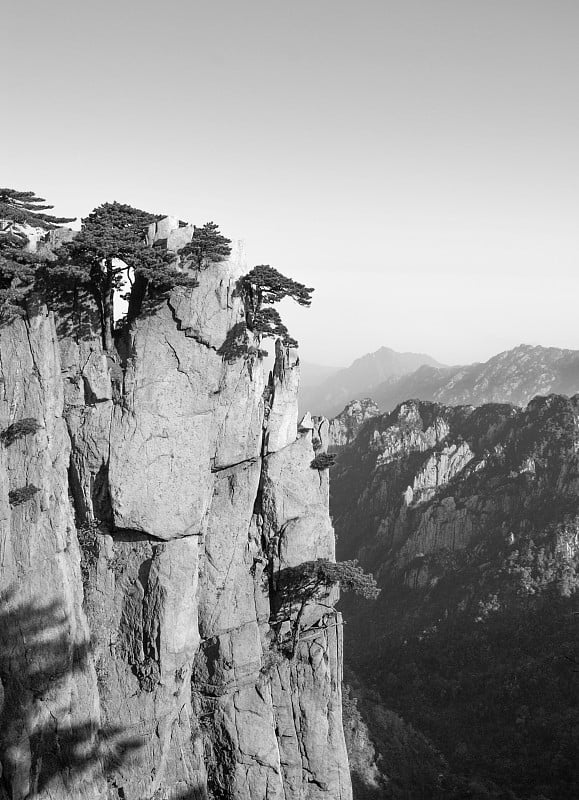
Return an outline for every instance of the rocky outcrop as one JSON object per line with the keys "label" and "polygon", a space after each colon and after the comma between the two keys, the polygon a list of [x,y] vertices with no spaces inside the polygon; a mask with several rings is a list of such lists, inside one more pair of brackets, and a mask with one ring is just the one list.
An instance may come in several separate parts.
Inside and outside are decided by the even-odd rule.
{"label": "rocky outcrop", "polygon": [[[33,796],[44,800],[229,798],[233,800],[350,800],[351,790],[341,719],[342,627],[334,590],[323,597],[286,596],[284,574],[307,560],[334,557],[334,535],[328,512],[328,477],[309,467],[314,457],[313,430],[297,428],[298,367],[292,354],[279,347],[269,381],[253,354],[222,354],[229,333],[245,314],[235,287],[244,266],[234,259],[201,271],[197,289],[177,289],[152,313],[142,315],[119,342],[118,353],[104,354],[89,302],[64,320],[40,308],[0,331],[0,429],[6,432],[0,451],[0,526],[3,654],[0,660],[2,732],[0,742],[3,786],[13,800]],[[149,237],[179,248],[193,231],[167,219],[153,226]],[[33,419],[39,423],[13,438],[15,422]]]}
{"label": "rocky outcrop", "polygon": [[355,439],[362,425],[368,420],[380,415],[380,410],[373,400],[366,398],[361,400],[354,400],[347,404],[345,408],[337,416],[330,420],[329,433],[329,437],[330,447],[334,450],[348,445]]}

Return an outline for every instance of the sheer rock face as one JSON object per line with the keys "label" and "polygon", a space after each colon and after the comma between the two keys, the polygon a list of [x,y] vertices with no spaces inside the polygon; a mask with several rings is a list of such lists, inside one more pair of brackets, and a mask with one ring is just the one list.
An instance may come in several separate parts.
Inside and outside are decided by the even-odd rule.
{"label": "sheer rock face", "polygon": [[[9,797],[18,800],[28,797],[57,798],[70,796],[66,783],[73,778],[76,756],[72,751],[69,775],[57,767],[58,748],[82,751],[85,773],[93,777],[84,794],[88,799],[102,797],[107,786],[95,770],[100,756],[97,736],[100,720],[96,675],[89,653],[90,634],[82,607],[81,558],[68,493],[69,439],[63,417],[63,389],[60,374],[60,360],[52,319],[42,312],[27,322],[19,320],[0,330],[0,471],[0,757],[2,791],[10,791]],[[114,733],[104,726],[103,740]]]}
{"label": "sheer rock face", "polygon": [[[219,352],[230,330],[243,318],[243,308],[234,288],[242,267],[233,260],[200,271],[197,289],[176,291],[153,315],[140,318],[131,328],[121,357],[104,354],[90,313],[80,326],[67,328],[44,311],[0,330],[0,426],[3,431],[19,419],[36,418],[42,427],[0,448],[0,533],[3,653],[0,657],[0,756],[4,783],[17,799],[31,793],[43,800],[110,798],[172,800],[217,796],[237,800],[350,800],[351,792],[341,719],[342,630],[340,617],[332,608],[336,593],[306,603],[299,637],[295,630],[298,601],[285,606],[282,620],[277,593],[282,570],[308,560],[334,557],[334,536],[328,513],[328,476],[308,467],[314,456],[311,430],[297,432],[298,367],[289,353],[278,350],[275,370],[266,386],[260,363],[249,356],[226,361]],[[8,493],[32,484],[40,490],[19,505],[10,505]],[[159,239],[185,235],[187,229],[169,225],[151,233]]]}

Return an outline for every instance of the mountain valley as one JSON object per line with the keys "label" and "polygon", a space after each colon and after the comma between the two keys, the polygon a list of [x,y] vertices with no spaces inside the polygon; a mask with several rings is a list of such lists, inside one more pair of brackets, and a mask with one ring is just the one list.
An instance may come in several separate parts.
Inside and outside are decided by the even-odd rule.
{"label": "mountain valley", "polygon": [[[579,607],[579,399],[552,395],[533,399],[525,409],[506,404],[454,406],[408,400],[389,414],[369,417],[352,443],[340,450],[331,483],[331,505],[339,558],[356,558],[375,575],[383,592],[374,603],[348,597],[342,601],[347,623],[346,662],[370,736],[382,760],[376,759],[385,782],[384,798],[491,798],[569,800],[576,797],[579,780],[575,756],[579,739],[579,635],[576,623]],[[380,726],[378,717],[393,712],[424,737],[422,751],[431,755],[418,758],[402,783],[394,778],[400,769],[395,743],[409,739],[403,725]],[[377,797],[369,783],[359,797]],[[434,781],[432,767],[438,758],[438,779]]]}

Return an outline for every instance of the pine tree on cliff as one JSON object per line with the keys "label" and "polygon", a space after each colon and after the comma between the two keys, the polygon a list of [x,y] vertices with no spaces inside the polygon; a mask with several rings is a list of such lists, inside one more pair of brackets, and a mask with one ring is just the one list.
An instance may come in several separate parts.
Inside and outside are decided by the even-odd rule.
{"label": "pine tree on cliff", "polygon": [[288,297],[303,306],[309,307],[311,303],[311,294],[315,290],[283,275],[277,270],[269,265],[260,265],[255,267],[240,280],[240,290],[245,303],[247,328],[261,338],[269,337],[280,338],[283,344],[290,347],[297,347],[298,343],[289,333],[277,310],[267,307]]}
{"label": "pine tree on cliff", "polygon": [[22,313],[22,305],[33,288],[38,264],[41,260],[36,254],[27,252],[25,248],[29,241],[26,231],[26,227],[37,228],[48,231],[75,220],[72,218],[57,217],[46,212],[51,210],[53,206],[46,204],[45,198],[37,197],[33,191],[23,191],[7,188],[0,188],[0,321],[6,321]]}
{"label": "pine tree on cliff", "polygon": [[299,603],[298,612],[293,622],[292,645],[292,657],[296,654],[302,629],[301,624],[307,605],[320,601],[320,593],[325,591],[338,584],[342,590],[356,594],[368,600],[374,600],[380,595],[380,590],[372,574],[364,572],[357,560],[351,560],[339,562],[331,562],[326,559],[318,559],[314,561],[304,562],[294,567],[289,567],[281,571],[278,577],[279,582],[278,589],[283,603],[288,604]]}
{"label": "pine tree on cliff", "polygon": [[59,263],[49,268],[51,286],[75,285],[85,287],[94,296],[101,318],[104,349],[110,352],[113,348],[113,304],[115,293],[122,290],[127,280],[132,281],[131,291],[126,298],[129,302],[128,318],[135,318],[147,293],[163,294],[175,286],[194,286],[198,283],[192,276],[175,268],[175,255],[163,249],[147,245],[145,239],[146,227],[161,217],[125,204],[114,202],[99,206],[83,219],[80,233],[75,239],[61,248]]}
{"label": "pine tree on cliff", "polygon": [[48,231],[56,228],[63,224],[73,222],[75,218],[58,217],[43,212],[51,210],[54,206],[46,204],[45,198],[37,197],[33,191],[23,191],[7,188],[0,188],[0,219],[3,223],[2,235],[11,231],[14,243],[26,244],[27,240],[26,235],[13,229],[13,225],[28,225],[32,227],[41,228]]}
{"label": "pine tree on cliff", "polygon": [[231,241],[225,237],[220,233],[218,225],[213,222],[207,222],[201,227],[194,226],[194,232],[191,242],[182,248],[179,253],[184,259],[191,259],[193,263],[199,270],[207,267],[212,263],[220,262],[227,259],[231,253]]}

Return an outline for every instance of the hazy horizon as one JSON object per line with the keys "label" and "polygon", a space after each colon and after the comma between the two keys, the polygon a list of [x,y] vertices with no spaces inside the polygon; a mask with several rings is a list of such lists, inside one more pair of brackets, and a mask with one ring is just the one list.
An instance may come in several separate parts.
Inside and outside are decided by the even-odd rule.
{"label": "hazy horizon", "polygon": [[[407,355],[425,355],[430,357],[439,362],[440,366],[445,367],[467,366],[476,363],[484,363],[496,356],[522,346],[530,346],[534,347],[538,346],[546,348],[553,347],[557,349],[574,351],[574,348],[558,348],[554,345],[534,345],[527,342],[520,342],[505,350],[497,351],[490,354],[488,358],[478,359],[473,359],[470,361],[450,363],[442,361],[432,354],[426,352],[394,351],[400,354]],[[365,356],[374,354],[388,345],[380,345],[373,350],[363,353],[355,357],[348,363],[328,364],[323,364],[311,361],[307,359],[300,359],[309,367],[321,367],[337,371],[348,368],[355,362],[365,357]]]}
{"label": "hazy horizon", "polygon": [[446,364],[471,363],[524,343],[579,349],[574,300],[578,289],[579,131],[579,5],[571,0],[486,0],[418,0],[347,3],[340,0],[284,4],[262,0],[152,4],[149,0],[82,4],[59,0],[52,3],[7,4],[3,11],[5,38],[0,56],[5,81],[3,106],[11,121],[2,127],[1,185],[36,191],[55,205],[56,213],[83,216],[102,202],[116,200],[197,223],[214,219],[229,238],[244,241],[249,265],[267,263],[316,289],[311,310],[284,303],[281,311],[307,362],[340,367],[380,347],[426,353]]}

